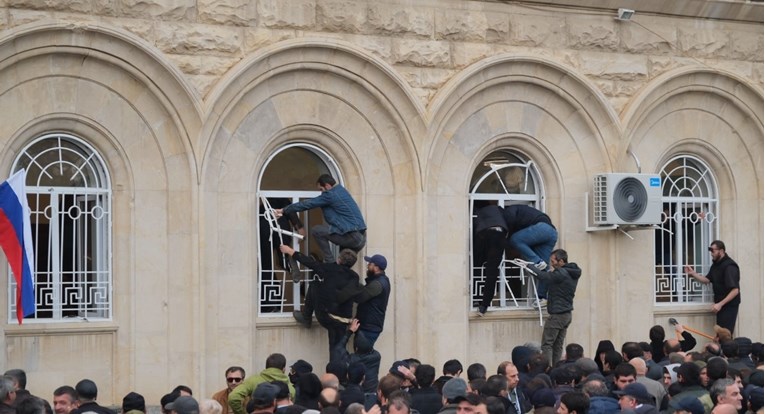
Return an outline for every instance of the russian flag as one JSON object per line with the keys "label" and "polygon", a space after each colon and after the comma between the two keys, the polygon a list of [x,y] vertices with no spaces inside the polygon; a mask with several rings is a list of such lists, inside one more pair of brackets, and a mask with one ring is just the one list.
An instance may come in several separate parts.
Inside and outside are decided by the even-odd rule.
{"label": "russian flag", "polygon": [[14,174],[6,181],[0,184],[0,245],[6,256],[16,281],[16,302],[18,323],[22,324],[23,317],[33,314],[36,310],[35,299],[35,292],[33,274],[34,258],[29,211],[25,189],[25,182],[26,174],[24,168]]}

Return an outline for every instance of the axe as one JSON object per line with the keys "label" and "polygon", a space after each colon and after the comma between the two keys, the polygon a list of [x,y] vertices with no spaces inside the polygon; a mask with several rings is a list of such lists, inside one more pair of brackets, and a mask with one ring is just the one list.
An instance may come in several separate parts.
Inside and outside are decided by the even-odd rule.
{"label": "axe", "polygon": [[[715,340],[715,337],[706,334],[692,328],[685,325],[684,324],[684,329],[690,332],[701,336],[711,340]],[[670,325],[674,326],[679,324],[679,322],[674,318],[669,318],[669,321]]]}

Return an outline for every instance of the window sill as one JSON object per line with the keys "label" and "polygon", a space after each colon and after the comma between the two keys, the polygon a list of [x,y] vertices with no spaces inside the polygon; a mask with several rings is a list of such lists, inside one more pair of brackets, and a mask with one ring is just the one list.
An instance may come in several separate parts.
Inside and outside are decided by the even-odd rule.
{"label": "window sill", "polygon": [[[470,310],[468,319],[477,321],[484,320],[539,320],[539,311],[535,309],[511,309],[506,308],[504,309],[489,309],[487,313],[482,316],[477,316],[477,311],[473,310]],[[547,315],[546,310],[543,309],[543,317]]]}
{"label": "window sill", "polygon": [[95,334],[112,333],[118,331],[118,325],[114,322],[108,320],[103,322],[84,322],[30,323],[22,325],[18,325],[14,323],[8,323],[4,328],[4,333],[6,337],[21,337],[51,335],[78,335]]}

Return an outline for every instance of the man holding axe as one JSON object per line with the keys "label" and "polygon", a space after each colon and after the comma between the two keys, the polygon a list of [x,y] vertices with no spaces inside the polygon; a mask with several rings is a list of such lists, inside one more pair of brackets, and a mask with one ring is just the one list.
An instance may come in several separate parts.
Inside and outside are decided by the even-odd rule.
{"label": "man holding axe", "polygon": [[710,244],[709,250],[713,262],[706,276],[699,274],[690,266],[685,266],[685,271],[695,279],[704,284],[712,283],[713,297],[714,303],[711,310],[716,313],[716,324],[727,329],[732,333],[735,326],[740,301],[740,273],[738,265],[726,254],[725,245],[722,241],[716,240]]}

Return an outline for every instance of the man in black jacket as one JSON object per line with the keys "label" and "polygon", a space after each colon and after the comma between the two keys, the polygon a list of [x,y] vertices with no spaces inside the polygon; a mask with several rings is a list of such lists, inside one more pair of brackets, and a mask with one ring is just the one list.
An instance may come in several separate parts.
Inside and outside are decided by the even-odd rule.
{"label": "man in black jacket", "polygon": [[77,392],[80,402],[80,407],[72,411],[71,414],[80,414],[88,412],[92,412],[98,414],[115,414],[115,412],[108,408],[99,405],[96,401],[98,390],[96,384],[91,380],[87,379],[83,379],[76,384],[75,389]]}
{"label": "man in black jacket", "polygon": [[[504,207],[503,212],[507,226],[508,242],[510,246],[522,255],[524,260],[532,262],[534,269],[544,271],[549,268],[547,261],[557,241],[558,233],[549,216],[537,209],[526,205],[515,204]],[[537,285],[537,299],[547,299],[547,284],[543,282]]]}
{"label": "man in black jacket", "polygon": [[581,270],[576,263],[569,263],[567,252],[561,248],[552,252],[550,256],[550,262],[554,270],[550,272],[537,272],[535,277],[548,285],[548,317],[543,328],[542,347],[543,354],[547,357],[553,367],[561,358],[567,330],[572,320],[573,302],[578,281],[581,276]]}
{"label": "man in black jacket", "polygon": [[286,245],[280,245],[281,252],[293,257],[298,262],[314,271],[321,280],[317,282],[309,289],[312,293],[306,296],[306,305],[301,313],[297,311],[293,314],[298,321],[305,325],[305,321],[310,321],[311,317],[310,311],[315,310],[317,320],[328,331],[330,359],[332,358],[334,346],[341,340],[352,317],[353,300],[338,301],[338,296],[342,290],[359,283],[359,278],[357,273],[351,269],[357,259],[356,253],[349,249],[342,249],[335,263],[323,263],[301,253]]}
{"label": "man in black jacket", "polygon": [[[377,254],[370,257],[364,255],[364,259],[367,263],[367,276],[365,280],[365,284],[361,289],[360,293],[356,294],[353,300],[358,303],[356,317],[360,322],[360,326],[359,330],[366,338],[373,347],[383,329],[386,311],[391,288],[389,277],[385,273],[387,266],[387,260],[383,255]],[[341,296],[340,301],[346,299]]]}
{"label": "man in black jacket", "polygon": [[737,317],[738,309],[741,301],[740,296],[740,273],[739,266],[727,255],[725,245],[722,241],[716,240],[711,243],[709,249],[713,262],[708,274],[704,276],[695,271],[689,266],[685,267],[686,273],[702,283],[712,285],[714,303],[711,310],[716,313],[716,324],[727,329],[733,333]]}

